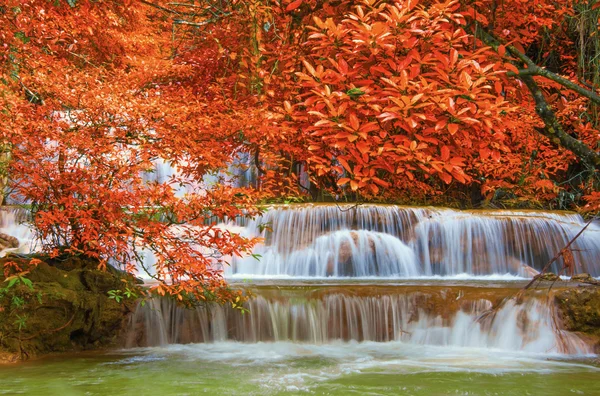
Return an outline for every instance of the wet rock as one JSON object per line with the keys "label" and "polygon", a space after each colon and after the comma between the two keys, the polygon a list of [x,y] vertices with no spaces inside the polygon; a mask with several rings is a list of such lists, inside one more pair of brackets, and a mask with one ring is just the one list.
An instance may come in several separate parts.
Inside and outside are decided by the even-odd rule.
{"label": "wet rock", "polygon": [[[120,332],[133,308],[134,301],[125,299],[121,303],[109,298],[108,291],[123,289],[123,279],[130,284],[134,284],[134,278],[113,272],[97,270],[94,262],[85,263],[83,258],[58,260],[64,269],[48,264],[54,260],[48,260],[32,268],[28,268],[28,260],[11,258],[24,269],[29,269],[26,278],[32,282],[31,288],[25,284],[17,284],[0,296],[0,361],[6,356],[17,355],[21,360],[53,352],[72,351],[95,349],[115,345],[120,342]],[[0,274],[3,266],[9,259],[1,259],[0,264]],[[19,299],[19,304],[15,306],[15,298]],[[0,282],[4,281],[1,274]]]}
{"label": "wet rock", "polygon": [[586,282],[593,283],[597,281],[589,274],[587,273],[579,273],[581,274],[576,274],[571,277],[571,281],[578,282]]}
{"label": "wet rock", "polygon": [[514,257],[507,257],[507,266],[510,273],[517,274],[521,276],[528,277],[533,277],[539,274],[539,272],[530,266]]}
{"label": "wet rock", "polygon": [[15,353],[12,353],[0,351],[0,364],[15,363],[19,361],[19,355]]}
{"label": "wet rock", "polygon": [[20,244],[19,240],[15,237],[4,233],[0,233],[0,250],[2,250],[10,248],[18,248]]}
{"label": "wet rock", "polygon": [[558,275],[557,275],[551,272],[547,272],[539,275],[538,280],[543,281],[549,281],[553,282],[561,279],[560,278]]}
{"label": "wet rock", "polygon": [[[358,231],[350,231],[350,239],[344,240],[340,243],[337,257],[331,257],[327,264],[327,275],[333,275],[336,270],[336,261],[338,265],[337,269],[338,275],[345,276],[352,276],[353,274],[352,259],[354,254],[360,243],[360,236]],[[375,251],[376,245],[372,235],[368,235],[366,236],[368,244],[367,250],[369,255],[375,255]]]}
{"label": "wet rock", "polygon": [[566,330],[580,332],[595,339],[596,343],[596,351],[600,352],[600,288],[591,286],[557,290],[554,294],[555,303],[558,309],[559,315]]}

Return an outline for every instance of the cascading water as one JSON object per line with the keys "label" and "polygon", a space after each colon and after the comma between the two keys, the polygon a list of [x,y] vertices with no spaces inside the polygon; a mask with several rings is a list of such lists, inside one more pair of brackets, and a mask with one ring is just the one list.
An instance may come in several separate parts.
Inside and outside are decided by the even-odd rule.
{"label": "cascading water", "polygon": [[8,253],[27,253],[36,249],[35,248],[33,234],[30,228],[24,224],[27,219],[28,213],[24,210],[17,207],[2,207],[0,210],[0,233],[18,239],[18,246],[6,248],[0,252],[0,258]]}
{"label": "cascading water", "polygon": [[[231,268],[225,271],[231,276],[249,277],[258,276],[325,276],[384,277],[441,276],[465,274],[473,276],[480,275],[509,274],[529,278],[538,271],[584,227],[585,223],[579,215],[538,212],[484,211],[467,212],[444,209],[367,205],[342,207],[322,205],[275,206],[261,217],[246,223],[245,236],[263,236],[264,243],[256,248],[255,253],[263,257],[258,263],[251,256],[233,260]],[[600,255],[600,226],[593,224],[572,245],[575,272],[587,272],[594,276],[600,276],[600,263],[594,259]],[[558,273],[565,263],[558,259],[551,270]],[[375,255],[393,257],[374,265]]]}
{"label": "cascading water", "polygon": [[[156,299],[137,309],[132,319],[127,341],[129,346],[162,346],[172,344],[241,342],[254,345],[290,343],[307,346],[330,345],[334,349],[347,342],[368,342],[439,347],[540,354],[588,354],[593,352],[585,339],[561,329],[560,318],[546,291],[530,293],[523,299],[513,298],[524,284],[523,277],[530,277],[573,238],[585,224],[578,215],[535,212],[486,211],[465,212],[445,209],[368,205],[353,206],[315,205],[272,206],[261,218],[239,221],[235,226],[246,236],[262,237],[263,241],[253,252],[261,257],[235,258],[225,274],[238,286],[249,290],[254,297],[247,303],[245,315],[236,309],[218,306],[185,310],[166,300]],[[592,258],[600,254],[600,228],[593,223],[572,247],[576,271],[587,271],[597,277],[600,267]],[[558,262],[554,269],[559,270],[564,263]]]}
{"label": "cascading water", "polygon": [[[260,260],[250,257],[234,259],[226,274],[238,286],[251,290],[255,297],[246,305],[247,313],[219,306],[184,310],[165,300],[151,300],[133,314],[128,339],[128,346],[153,346],[181,343],[243,342],[248,343],[299,343],[305,345],[333,345],[352,341],[491,350],[519,351],[540,354],[585,354],[593,351],[580,336],[562,330],[553,305],[542,292],[520,301],[511,298],[523,285],[522,277],[530,277],[535,269],[540,269],[581,230],[585,223],[578,215],[535,212],[485,211],[466,212],[444,209],[368,205],[339,207],[331,205],[272,206],[262,217],[227,225],[247,236],[261,236],[264,242],[254,249]],[[593,223],[571,247],[576,271],[600,275],[600,264],[594,258],[600,256],[600,227]],[[26,227],[17,225],[22,212],[4,209],[0,232],[15,236],[22,242],[19,250],[30,246],[31,233]],[[496,282],[493,286],[476,284],[482,276],[513,280]],[[560,260],[553,269],[559,271],[563,264]]]}
{"label": "cascading water", "polygon": [[348,276],[365,277],[369,276],[392,277],[413,277],[419,275],[416,259],[412,250],[399,239],[389,234],[362,230],[340,230],[317,237],[312,244],[302,249],[290,251],[286,256],[274,250],[267,250],[259,262],[251,262],[247,260],[239,264],[238,270],[243,273],[251,273],[256,272],[266,274],[285,274],[301,277]]}
{"label": "cascading water", "polygon": [[186,310],[167,300],[154,299],[135,312],[128,342],[130,346],[152,346],[192,342],[241,341],[246,343],[287,341],[322,344],[337,340],[370,341],[382,342],[399,341],[409,344],[499,349],[540,353],[559,353],[580,354],[593,352],[577,335],[557,329],[556,317],[551,304],[541,296],[533,296],[521,303],[509,298],[494,310],[492,301],[479,295],[477,288],[465,296],[460,287],[430,286],[418,288],[397,288],[366,286],[353,287],[351,292],[334,291],[315,296],[305,288],[287,288],[283,286],[275,296],[268,288],[252,290],[259,295],[247,304],[248,314],[242,315],[236,310],[226,307],[198,308],[194,310]]}

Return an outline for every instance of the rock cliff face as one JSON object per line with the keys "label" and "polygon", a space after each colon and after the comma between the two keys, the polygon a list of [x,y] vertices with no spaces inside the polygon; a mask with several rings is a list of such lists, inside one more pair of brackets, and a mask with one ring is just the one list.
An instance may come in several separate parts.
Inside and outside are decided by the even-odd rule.
{"label": "rock cliff face", "polygon": [[582,286],[575,288],[557,290],[554,295],[555,303],[557,306],[563,326],[567,330],[586,335],[595,345],[595,352],[600,354],[600,287],[596,286]]}
{"label": "rock cliff face", "polygon": [[[30,259],[10,258],[0,259],[0,287],[0,362],[25,359],[53,352],[74,351],[101,348],[117,344],[120,332],[131,309],[133,302],[129,300],[118,302],[110,298],[107,291],[123,289],[126,284],[135,280],[115,270],[99,271],[95,262],[72,257],[63,259],[46,259],[36,266],[30,266]],[[15,263],[19,269],[15,272]]]}

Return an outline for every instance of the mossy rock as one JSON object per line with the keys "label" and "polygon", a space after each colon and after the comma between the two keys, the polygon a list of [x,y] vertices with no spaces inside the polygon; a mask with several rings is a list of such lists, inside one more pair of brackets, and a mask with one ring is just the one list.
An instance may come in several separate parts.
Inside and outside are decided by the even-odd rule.
{"label": "mossy rock", "polygon": [[596,350],[600,352],[600,288],[592,286],[557,290],[554,295],[555,303],[558,308],[560,317],[566,330],[582,333],[592,337],[596,340]]}
{"label": "mossy rock", "polygon": [[[135,302],[127,299],[120,303],[110,298],[107,291],[116,290],[135,283],[135,278],[118,271],[101,271],[97,269],[97,262],[91,261],[86,264],[82,258],[55,261],[49,260],[42,262],[25,275],[33,284],[33,289],[24,284],[19,284],[10,289],[0,300],[0,352],[4,353],[0,359],[9,360],[16,354],[22,358],[27,358],[53,352],[93,349],[116,345]],[[27,259],[12,259],[20,264],[22,268],[27,268]],[[21,305],[15,308],[13,296],[23,300]],[[6,261],[11,259],[0,259],[0,273]],[[61,263],[61,268],[53,265],[57,262]],[[0,281],[5,281],[1,274]]]}
{"label": "mossy rock", "polygon": [[557,275],[551,272],[545,272],[547,273],[539,274],[538,276],[538,280],[543,281],[548,281],[553,282],[561,280],[559,279],[561,278]]}

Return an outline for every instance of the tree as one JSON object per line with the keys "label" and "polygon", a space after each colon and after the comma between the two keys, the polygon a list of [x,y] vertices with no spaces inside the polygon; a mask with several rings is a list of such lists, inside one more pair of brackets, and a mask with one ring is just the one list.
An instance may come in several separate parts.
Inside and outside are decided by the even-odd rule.
{"label": "tree", "polygon": [[[227,288],[220,272],[228,257],[248,252],[255,242],[219,226],[220,222],[240,216],[251,216],[259,212],[254,205],[255,192],[224,185],[206,188],[203,177],[208,174],[218,174],[227,164],[238,143],[238,136],[226,128],[210,129],[220,119],[210,116],[211,106],[198,101],[197,86],[184,85],[191,68],[169,60],[170,45],[162,21],[146,18],[147,7],[138,2],[123,1],[106,4],[89,1],[45,2],[31,0],[7,2],[2,8],[2,39],[7,43],[2,50],[3,115],[2,136],[5,147],[10,145],[11,157],[8,169],[12,198],[28,205],[32,213],[32,223],[44,250],[51,255],[78,254],[97,260],[98,266],[117,265],[129,273],[144,268],[158,282],[153,288],[156,292],[196,301],[207,300],[226,301],[239,299],[241,293]],[[163,181],[150,175],[160,159],[178,168],[176,175]],[[145,267],[140,247],[153,253],[156,261],[151,269]]]}
{"label": "tree", "polygon": [[[39,238],[48,252],[82,254],[98,259],[101,266],[113,259],[130,272],[139,261],[139,245],[153,250],[158,260],[154,273],[160,293],[224,300],[238,298],[225,288],[218,267],[231,255],[247,253],[254,243],[217,225],[231,218],[257,214],[256,200],[329,195],[332,199],[397,201],[416,203],[492,199],[500,195],[567,208],[585,194],[591,211],[599,206],[598,184],[597,39],[591,27],[598,17],[597,2],[429,0],[382,1],[362,0],[264,2],[259,0],[175,3],[161,0],[124,0],[107,3],[80,0],[51,2],[8,0],[0,10],[2,106],[2,154],[12,198],[29,203]],[[228,167],[246,157],[258,176],[250,188],[235,188],[225,181]],[[151,171],[162,160],[178,169],[168,180],[151,177]],[[218,180],[208,189],[205,175]]]}

